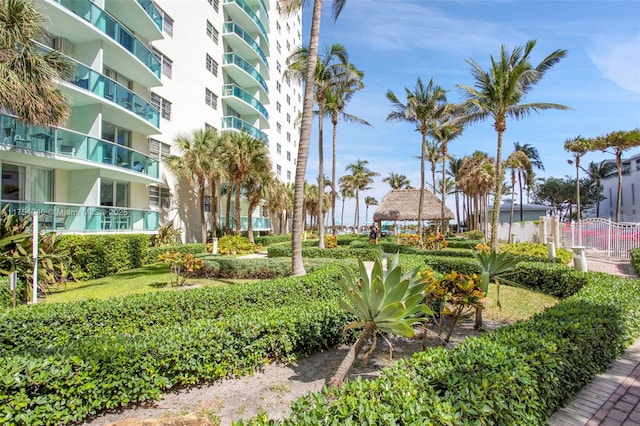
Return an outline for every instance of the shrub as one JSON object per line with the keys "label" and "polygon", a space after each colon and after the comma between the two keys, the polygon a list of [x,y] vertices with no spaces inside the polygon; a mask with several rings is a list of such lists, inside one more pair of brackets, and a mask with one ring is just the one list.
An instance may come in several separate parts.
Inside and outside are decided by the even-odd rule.
{"label": "shrub", "polygon": [[291,260],[287,258],[249,259],[229,258],[231,259],[210,256],[204,258],[204,267],[197,272],[196,277],[213,278],[255,279],[266,279],[286,276],[291,273]]}
{"label": "shrub", "polygon": [[163,263],[169,265],[170,271],[170,280],[169,285],[177,285],[181,286],[185,284],[187,278],[193,276],[205,263],[200,259],[195,258],[192,254],[187,254],[176,252],[166,252],[159,255],[159,260]]}
{"label": "shrub", "polygon": [[426,249],[435,250],[441,250],[447,247],[448,243],[444,235],[441,234],[429,235],[425,240],[424,245]]}
{"label": "shrub", "polygon": [[448,248],[455,248],[474,249],[478,244],[482,244],[484,240],[478,240],[462,238],[456,238],[452,239],[448,239]]}
{"label": "shrub", "polygon": [[200,243],[189,243],[187,244],[181,244],[159,247],[151,247],[147,250],[145,259],[145,263],[148,264],[157,262],[160,255],[164,253],[171,252],[177,252],[183,254],[190,254],[195,255],[202,254],[207,252],[207,248],[206,244]]}
{"label": "shrub", "polygon": [[337,244],[338,238],[337,236],[328,235],[324,237],[324,242],[325,248],[333,248],[337,247],[338,243]]}
{"label": "shrub", "polygon": [[[340,246],[332,249],[321,249],[317,247],[303,247],[302,252],[303,257],[308,258],[323,258],[346,259],[360,259],[364,261],[371,261],[375,260],[375,257],[377,246],[370,246],[363,248],[344,247]],[[291,246],[272,246],[268,248],[268,257],[272,258],[279,257],[291,257]]]}
{"label": "shrub", "polygon": [[640,248],[635,248],[637,249],[632,249],[630,252],[631,262],[633,266],[635,269],[637,275],[640,275]]}
{"label": "shrub", "polygon": [[254,240],[256,244],[262,246],[267,247],[273,244],[285,242],[291,242],[291,234],[285,235],[270,235],[255,237]]}
{"label": "shrub", "polygon": [[350,241],[348,245],[352,248],[365,248],[369,246],[370,244],[369,242],[364,240],[358,239],[354,239]]}
{"label": "shrub", "polygon": [[484,241],[485,237],[484,233],[480,230],[472,230],[465,232],[464,235],[467,239],[471,240],[475,240]]}
{"label": "shrub", "polygon": [[[525,259],[533,261],[540,259],[546,261],[550,260],[546,244],[526,242],[522,242],[514,244],[501,244],[498,250],[502,253],[508,253],[516,255],[520,255],[519,257],[524,260]],[[568,250],[560,248],[561,249],[556,249],[557,262],[568,264],[572,259],[572,253]]]}
{"label": "shrub", "polygon": [[418,247],[421,243],[421,239],[419,235],[413,234],[398,234],[397,237],[398,244],[402,245],[406,245],[414,247]]}
{"label": "shrub", "polygon": [[254,253],[255,249],[254,244],[250,242],[248,238],[238,235],[225,235],[219,239],[218,246],[218,250],[220,254],[249,254]]}

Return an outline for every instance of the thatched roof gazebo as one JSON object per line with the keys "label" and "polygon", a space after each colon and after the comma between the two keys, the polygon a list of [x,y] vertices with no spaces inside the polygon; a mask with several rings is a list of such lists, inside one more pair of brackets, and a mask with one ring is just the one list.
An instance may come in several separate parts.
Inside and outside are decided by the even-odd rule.
{"label": "thatched roof gazebo", "polygon": [[[390,191],[386,194],[377,208],[373,216],[373,222],[388,221],[418,221],[418,210],[420,193],[420,189],[395,189]],[[441,220],[441,200],[428,190],[424,190],[422,220],[437,221]],[[444,220],[449,220],[454,218],[454,214],[449,208],[445,206],[444,215]]]}

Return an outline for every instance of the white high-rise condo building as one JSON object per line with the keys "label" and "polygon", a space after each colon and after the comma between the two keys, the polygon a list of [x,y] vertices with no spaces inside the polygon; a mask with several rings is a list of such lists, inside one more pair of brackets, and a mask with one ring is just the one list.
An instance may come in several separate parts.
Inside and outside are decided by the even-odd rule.
{"label": "white high-rise condo building", "polygon": [[[174,221],[183,228],[188,242],[199,237],[199,205],[193,193],[181,188],[167,169],[162,158],[169,154],[181,154],[173,145],[178,135],[209,127],[222,131],[246,131],[269,146],[275,175],[283,182],[294,182],[299,132],[294,122],[301,110],[303,92],[300,82],[283,78],[287,58],[301,43],[301,13],[280,14],[276,0],[32,0],[49,18],[43,48],[57,49],[69,56],[76,64],[75,79],[59,83],[72,102],[71,116],[63,127],[51,128],[27,125],[5,111],[0,116],[3,138],[0,147],[1,203],[22,214],[38,211],[42,227],[62,232],[155,232],[163,222]],[[254,230],[268,230],[271,223],[259,207],[254,214]],[[220,223],[225,224],[225,210],[218,207]],[[246,204],[241,207],[244,230],[246,226]]]}

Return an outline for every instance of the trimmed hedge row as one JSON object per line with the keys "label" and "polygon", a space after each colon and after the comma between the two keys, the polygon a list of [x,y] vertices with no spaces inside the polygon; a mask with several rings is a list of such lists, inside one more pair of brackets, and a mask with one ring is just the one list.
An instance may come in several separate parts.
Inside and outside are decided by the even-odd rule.
{"label": "trimmed hedge row", "polygon": [[[290,275],[292,267],[291,259],[282,257],[278,258],[254,259],[230,258],[221,258],[212,255],[201,257],[204,262],[204,266],[195,273],[195,277],[216,278],[247,279],[268,279],[280,277],[284,277]],[[327,262],[336,262],[332,260],[314,259],[303,259],[306,271],[309,272],[327,264]]]}
{"label": "trimmed hedge row", "polygon": [[[302,254],[304,258],[326,258],[345,259],[350,258],[360,259],[364,261],[375,261],[377,250],[377,246],[372,246],[364,248],[359,248],[347,246],[339,246],[331,249],[321,249],[317,247],[302,247]],[[278,245],[267,248],[268,258],[285,257],[291,257],[292,250],[290,246]]]}
{"label": "trimmed hedge row", "polygon": [[254,241],[256,245],[265,246],[265,247],[276,243],[289,242],[291,241],[291,235],[289,234],[287,235],[270,235],[254,237]]}
{"label": "trimmed hedge row", "polygon": [[474,249],[478,245],[483,243],[483,240],[462,239],[454,238],[452,239],[447,239],[448,244],[448,248],[470,249]]}
{"label": "trimmed hedge row", "polygon": [[[44,305],[16,309],[2,315],[0,335],[5,347],[0,358],[0,420],[14,424],[58,424],[82,421],[105,410],[120,408],[133,402],[157,399],[171,387],[196,384],[254,371],[272,360],[287,359],[337,344],[341,340],[344,325],[352,319],[336,304],[338,289],[335,278],[340,268],[334,264],[309,275],[245,285],[128,297],[95,303]],[[48,333],[49,326],[56,331],[44,339],[36,334]],[[20,333],[25,334],[16,345],[9,345]],[[92,315],[92,309],[101,309],[101,315]]]}
{"label": "trimmed hedge row", "polygon": [[590,381],[593,375],[603,371],[640,333],[640,282],[597,273],[586,273],[586,285],[579,292],[552,308],[525,321],[501,328],[478,338],[469,338],[453,349],[436,348],[419,353],[384,370],[379,378],[372,380],[356,380],[348,382],[341,388],[333,388],[306,395],[292,404],[292,415],[280,422],[261,419],[252,424],[315,425],[336,424],[345,425],[378,424],[546,424],[548,417]]}
{"label": "trimmed hedge row", "polygon": [[640,248],[636,248],[638,249],[632,249],[630,252],[631,258],[631,262],[633,266],[635,269],[637,275],[640,275]]}

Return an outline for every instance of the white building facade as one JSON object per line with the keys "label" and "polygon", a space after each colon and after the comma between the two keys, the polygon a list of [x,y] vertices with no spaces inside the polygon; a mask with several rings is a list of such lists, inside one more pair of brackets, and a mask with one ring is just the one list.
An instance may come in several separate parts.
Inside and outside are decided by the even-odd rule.
{"label": "white building facade", "polygon": [[[624,222],[640,223],[640,154],[638,154],[622,160],[622,165],[623,169],[621,191],[621,203],[619,221]],[[599,213],[601,218],[610,218],[615,221],[616,216],[617,196],[618,184],[617,169],[613,173],[601,181],[603,190],[602,194],[605,199],[600,202]]]}
{"label": "white building facade", "polygon": [[[58,129],[29,126],[7,112],[0,116],[3,138],[0,147],[0,161],[2,192],[0,202],[20,215],[38,211],[42,227],[62,232],[155,232],[165,221],[175,221],[186,229],[186,240],[195,240],[199,227],[198,203],[190,197],[179,197],[180,190],[163,164],[163,156],[181,153],[172,146],[177,135],[209,126],[219,130],[247,131],[269,145],[276,175],[284,182],[293,182],[298,138],[294,122],[302,104],[302,90],[298,82],[287,82],[282,76],[288,55],[301,44],[301,15],[281,16],[275,0],[156,0],[34,0],[36,7],[49,17],[45,47],[62,51],[76,63],[75,78],[60,85],[72,101],[71,116],[66,124]],[[268,219],[257,210],[254,229],[269,229]]]}

